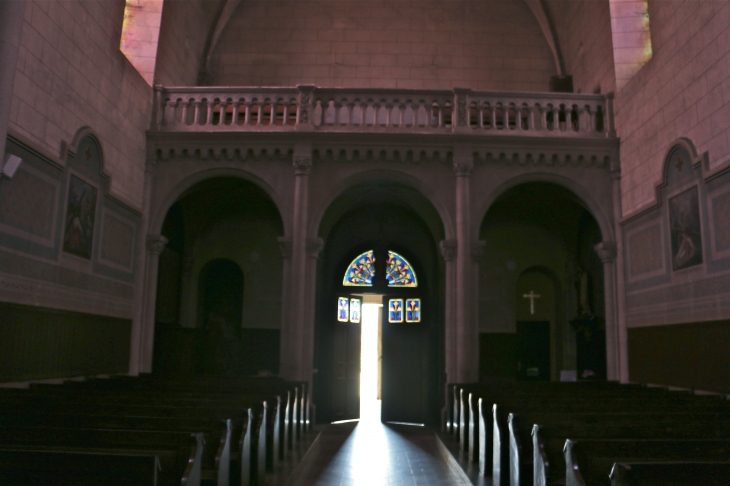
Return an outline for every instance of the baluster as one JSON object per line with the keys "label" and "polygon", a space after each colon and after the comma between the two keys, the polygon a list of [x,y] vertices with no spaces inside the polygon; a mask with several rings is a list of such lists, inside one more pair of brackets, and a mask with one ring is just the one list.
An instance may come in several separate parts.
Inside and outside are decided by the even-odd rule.
{"label": "baluster", "polygon": [[509,115],[510,105],[508,104],[502,104],[503,110],[503,129],[505,130],[509,130]]}
{"label": "baluster", "polygon": [[386,115],[385,126],[387,127],[391,127],[393,104],[390,102],[386,102],[385,107],[386,111]]}
{"label": "baluster", "polygon": [[540,130],[547,130],[547,107],[543,107],[542,105],[538,104],[538,107],[540,119]]}
{"label": "baluster", "polygon": [[405,128],[406,120],[405,116],[406,110],[406,103],[401,103],[397,106],[399,106],[399,120],[398,127],[401,128]]}
{"label": "baluster", "polygon": [[438,117],[437,118],[437,128],[440,128],[444,127],[444,110],[445,108],[442,104],[437,102],[436,104]]}
{"label": "baluster", "polygon": [[340,113],[342,106],[342,104],[340,100],[334,99],[333,102],[333,113],[334,117],[333,122],[333,126],[339,126],[340,124]]}
{"label": "baluster", "polygon": [[288,124],[289,112],[290,106],[290,102],[288,101],[284,101],[282,102],[283,108],[283,113],[282,126],[287,126]]}
{"label": "baluster", "polygon": [[531,105],[533,106],[528,105],[528,129],[531,131],[535,131],[536,129],[535,111],[538,109],[537,105]]}
{"label": "baluster", "polygon": [[231,124],[233,126],[238,125],[238,120],[240,109],[240,99],[236,99],[233,103],[232,117]]}
{"label": "baluster", "polygon": [[176,123],[174,107],[173,101],[168,99],[165,103],[164,110],[166,112],[164,116],[166,124],[171,125],[175,125]]}
{"label": "baluster", "polygon": [[263,122],[263,117],[265,104],[265,100],[261,100],[257,99],[256,103],[258,107],[257,122],[257,126],[261,126]]}
{"label": "baluster", "polygon": [[366,123],[366,118],[367,102],[365,101],[361,101],[360,104],[361,112],[361,116],[359,126],[365,126],[367,122]]}
{"label": "baluster", "polygon": [[553,106],[553,131],[560,131],[559,119],[560,109],[560,105],[558,104]]}
{"label": "baluster", "polygon": [[215,101],[213,100],[207,100],[206,103],[207,109],[205,126],[209,126],[212,125],[212,120],[213,108]]}
{"label": "baluster", "polygon": [[188,101],[182,100],[181,119],[181,125],[187,125],[187,115],[189,103],[189,99]]}
{"label": "baluster", "polygon": [[484,129],[484,110],[485,106],[483,102],[479,102],[477,105],[477,109],[479,110],[478,121],[478,127],[482,129]]}
{"label": "baluster", "polygon": [[354,111],[355,103],[353,102],[347,102],[347,114],[348,112],[347,121],[347,126],[350,127],[353,125]]}
{"label": "baluster", "polygon": [[251,119],[251,114],[252,102],[248,99],[245,103],[244,121],[244,125],[249,125],[251,122],[250,117]]}
{"label": "baluster", "polygon": [[492,129],[496,130],[497,128],[497,103],[490,103],[490,124]]}

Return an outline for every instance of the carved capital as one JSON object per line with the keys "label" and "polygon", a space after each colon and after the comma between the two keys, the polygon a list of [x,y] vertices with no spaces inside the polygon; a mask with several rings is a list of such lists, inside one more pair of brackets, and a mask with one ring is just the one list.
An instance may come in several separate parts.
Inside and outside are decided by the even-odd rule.
{"label": "carved capital", "polygon": [[308,258],[317,259],[324,245],[323,239],[319,237],[314,238],[308,238],[306,242],[306,250]]}
{"label": "carved capital", "polygon": [[161,235],[148,235],[147,240],[147,248],[150,255],[155,256],[159,256],[165,247],[168,242],[167,238]]}
{"label": "carved capital", "polygon": [[291,257],[293,248],[291,239],[283,237],[278,237],[277,241],[279,245],[282,256],[285,260]]}
{"label": "carved capital", "polygon": [[616,243],[612,242],[601,242],[593,247],[602,263],[606,264],[611,263],[616,259],[617,255],[617,247]]}
{"label": "carved capital", "polygon": [[301,156],[295,155],[293,158],[293,165],[295,169],[295,175],[309,175],[311,168],[312,164],[312,160],[311,156]]}
{"label": "carved capital", "polygon": [[474,166],[474,162],[473,157],[461,157],[453,159],[453,168],[455,173],[457,177],[469,177]]}
{"label": "carved capital", "polygon": [[479,262],[484,254],[485,247],[487,242],[483,240],[478,240],[473,243],[471,253],[472,251],[472,257],[475,262]]}
{"label": "carved capital", "polygon": [[452,261],[456,258],[457,248],[457,241],[453,239],[447,240],[442,240],[439,245],[441,254],[444,260],[448,262]]}

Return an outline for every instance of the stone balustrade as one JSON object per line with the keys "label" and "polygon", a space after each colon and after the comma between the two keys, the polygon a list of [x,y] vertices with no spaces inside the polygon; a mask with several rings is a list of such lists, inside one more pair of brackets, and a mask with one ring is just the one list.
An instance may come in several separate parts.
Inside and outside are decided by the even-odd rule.
{"label": "stone balustrade", "polygon": [[515,93],[479,92],[466,89],[442,90],[412,90],[324,88],[301,85],[296,87],[155,87],[156,99],[152,130],[163,132],[245,132],[249,131],[280,132],[293,131],[334,132],[421,133],[452,133],[482,135],[547,137],[614,138],[612,95],[592,95],[557,93]]}

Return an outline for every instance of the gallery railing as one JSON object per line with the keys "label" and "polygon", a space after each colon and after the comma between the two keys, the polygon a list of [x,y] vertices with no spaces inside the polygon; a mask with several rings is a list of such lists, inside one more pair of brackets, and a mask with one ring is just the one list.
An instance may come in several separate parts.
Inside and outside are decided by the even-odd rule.
{"label": "gallery railing", "polygon": [[615,138],[612,103],[612,95],[594,95],[555,93],[478,92],[467,89],[441,90],[414,90],[319,88],[307,84],[294,87],[156,87],[152,130],[163,132],[284,132],[289,131],[407,133],[471,133],[480,135],[597,138]]}

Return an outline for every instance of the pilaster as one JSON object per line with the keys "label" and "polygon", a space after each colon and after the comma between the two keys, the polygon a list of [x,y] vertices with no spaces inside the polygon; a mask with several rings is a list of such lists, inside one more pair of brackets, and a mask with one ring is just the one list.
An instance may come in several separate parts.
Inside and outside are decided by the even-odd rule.
{"label": "pilaster", "polygon": [[454,324],[455,290],[455,260],[457,252],[457,242],[454,238],[449,240],[442,240],[439,245],[441,254],[445,262],[445,329],[444,333],[445,345],[445,362],[447,382],[456,382],[456,356],[457,352],[455,344],[456,340],[456,333]]}
{"label": "pilaster", "polygon": [[140,359],[139,372],[148,373],[152,371],[153,352],[154,346],[155,314],[157,289],[157,283],[159,267],[159,257],[169,240],[161,235],[148,235],[146,244],[147,252],[147,267],[145,283],[145,289],[147,289],[140,338],[141,338],[140,347],[141,352]]}
{"label": "pilaster", "polygon": [[606,307],[605,311],[606,317],[606,343],[607,377],[610,380],[619,380],[621,375],[621,360],[622,348],[626,348],[626,341],[622,342],[617,315],[616,296],[617,298],[616,285],[616,265],[617,247],[614,242],[605,241],[596,245],[594,249],[603,264],[604,270],[604,287]]}

